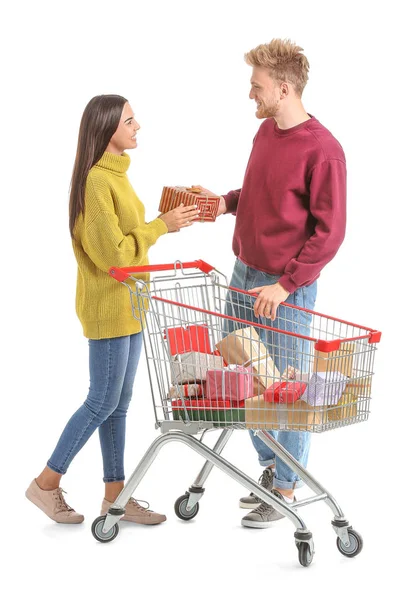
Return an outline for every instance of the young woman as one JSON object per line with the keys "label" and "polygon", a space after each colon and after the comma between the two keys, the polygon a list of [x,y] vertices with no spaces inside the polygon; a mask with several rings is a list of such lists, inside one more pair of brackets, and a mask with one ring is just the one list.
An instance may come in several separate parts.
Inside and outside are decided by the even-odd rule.
{"label": "young woman", "polygon": [[[41,474],[33,480],[26,492],[26,497],[57,523],[81,523],[85,518],[66,504],[60,484],[61,477],[66,473],[71,462],[93,433],[98,427],[103,461],[105,491],[101,514],[105,514],[124,486],[124,453],[126,416],[142,345],[141,323],[132,317],[127,289],[108,275],[109,266],[127,266],[148,264],[148,251],[161,235],[190,226],[199,211],[195,208],[182,206],[160,216],[149,223],[145,223],[145,209],[130,184],[126,174],[131,160],[123,151],[137,147],[136,135],[140,127],[127,100],[118,95],[102,95],[93,98],[86,107],[81,122],[70,196],[69,221],[74,251],[78,266],[76,310],[89,344],[90,387],[86,401],[73,415],[63,431],[55,449]],[[166,516],[146,509],[132,499],[127,504],[124,520],[147,524],[156,524],[166,520]]]}

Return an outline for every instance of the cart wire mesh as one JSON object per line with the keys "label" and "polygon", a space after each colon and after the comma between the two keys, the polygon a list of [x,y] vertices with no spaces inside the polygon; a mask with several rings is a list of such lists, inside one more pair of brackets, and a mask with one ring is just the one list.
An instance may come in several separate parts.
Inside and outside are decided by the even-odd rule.
{"label": "cart wire mesh", "polygon": [[195,424],[198,430],[214,428],[254,429],[323,432],[367,420],[370,412],[371,389],[375,352],[380,332],[285,303],[278,308],[275,321],[255,316],[253,309],[256,295],[229,287],[224,276],[216,271],[206,273],[186,272],[175,269],[173,274],[153,277],[149,283],[130,276],[124,283],[129,289],[133,316],[143,324],[145,349],[157,427],[167,423],[167,429],[183,429],[189,424]]}

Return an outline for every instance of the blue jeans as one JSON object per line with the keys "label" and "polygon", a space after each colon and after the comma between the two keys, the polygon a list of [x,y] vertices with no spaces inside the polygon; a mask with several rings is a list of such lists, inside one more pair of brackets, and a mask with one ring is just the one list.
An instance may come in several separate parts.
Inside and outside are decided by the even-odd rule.
{"label": "blue jeans", "polygon": [[[278,307],[275,321],[263,318],[256,318],[253,311],[254,299],[234,292],[228,292],[225,314],[260,324],[310,336],[311,314],[281,305]],[[257,332],[269,351],[278,370],[282,374],[289,365],[303,371],[308,368],[309,342],[295,337],[268,331],[257,327]],[[251,439],[258,454],[260,466],[269,466],[275,463],[274,486],[283,489],[293,489],[304,485],[297,474],[274,454],[272,450],[250,431]],[[272,275],[259,271],[247,266],[237,258],[235,265],[230,286],[245,290],[274,284],[279,281],[280,275]],[[306,468],[311,438],[311,433],[302,431],[268,431],[272,436]],[[309,286],[299,288],[287,298],[286,302],[293,305],[313,310],[317,292],[317,281]],[[227,333],[239,327],[239,323],[226,321]]]}
{"label": "blue jeans", "polygon": [[142,347],[142,332],[128,336],[97,340],[89,340],[89,355],[90,387],[86,401],[73,415],[68,422],[47,465],[51,469],[61,474],[65,474],[72,460],[98,427],[103,461],[104,482],[124,481],[125,477],[124,470],[124,456],[126,421],[127,410],[132,396],[133,385]]}

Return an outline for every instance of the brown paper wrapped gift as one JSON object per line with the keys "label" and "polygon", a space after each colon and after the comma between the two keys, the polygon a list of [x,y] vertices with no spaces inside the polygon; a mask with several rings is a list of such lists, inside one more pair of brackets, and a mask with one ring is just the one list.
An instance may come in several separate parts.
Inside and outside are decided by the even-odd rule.
{"label": "brown paper wrapped gift", "polygon": [[355,350],[355,343],[351,342],[342,342],[338,350],[328,353],[315,350],[314,365],[313,372],[324,372],[337,371],[348,377],[352,377],[353,367],[353,362]]}
{"label": "brown paper wrapped gift", "polygon": [[268,387],[280,379],[280,374],[266,348],[253,327],[248,327],[235,330],[215,345],[227,364],[235,364],[247,367],[251,366],[255,374],[254,379],[254,386],[253,395],[261,394]]}
{"label": "brown paper wrapped gift", "polygon": [[265,402],[263,396],[261,395],[245,400],[245,418],[246,428],[255,429],[296,430],[312,431],[316,425],[320,425],[326,422],[326,417],[327,411],[326,407],[312,407],[304,401],[299,400],[294,403],[282,404]]}

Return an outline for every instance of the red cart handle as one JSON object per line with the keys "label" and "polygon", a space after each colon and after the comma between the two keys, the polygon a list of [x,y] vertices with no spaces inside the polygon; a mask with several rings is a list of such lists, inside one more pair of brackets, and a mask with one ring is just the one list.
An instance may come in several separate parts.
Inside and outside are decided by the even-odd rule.
{"label": "red cart handle", "polygon": [[208,275],[215,268],[202,260],[197,260],[192,262],[183,262],[185,263],[178,262],[170,264],[136,266],[132,267],[111,267],[109,270],[109,274],[118,281],[123,282],[132,274],[143,273],[181,269],[197,268]]}

